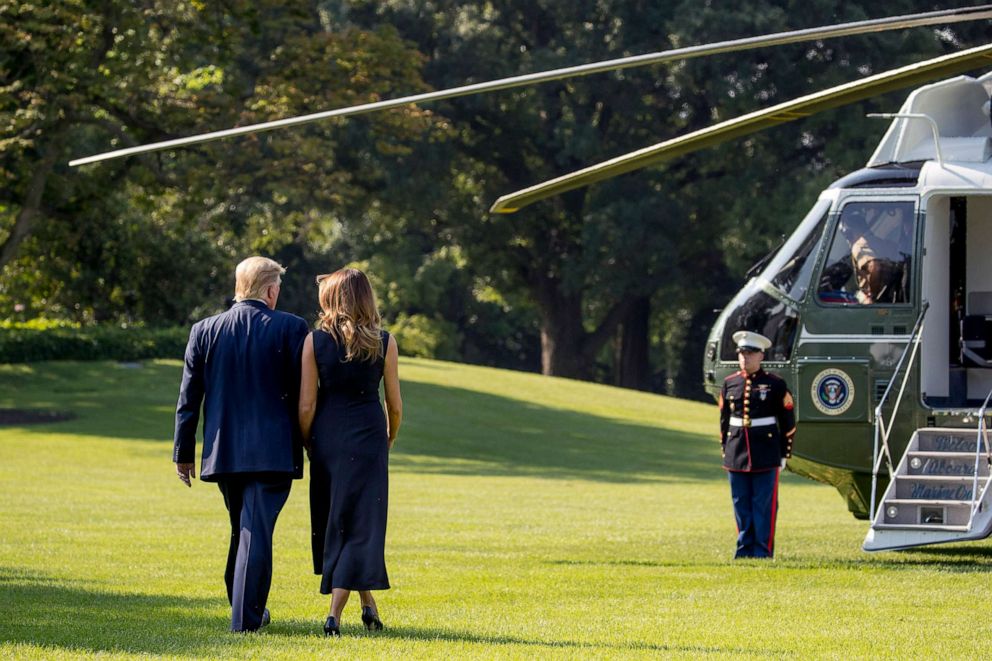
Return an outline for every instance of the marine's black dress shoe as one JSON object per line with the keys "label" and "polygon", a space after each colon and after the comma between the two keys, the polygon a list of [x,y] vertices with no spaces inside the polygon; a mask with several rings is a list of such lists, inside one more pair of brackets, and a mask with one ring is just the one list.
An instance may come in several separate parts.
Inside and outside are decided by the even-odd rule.
{"label": "marine's black dress shoe", "polygon": [[326,636],[340,636],[340,629],[338,624],[335,618],[329,616],[326,620],[323,627],[324,632]]}
{"label": "marine's black dress shoe", "polygon": [[383,624],[376,612],[371,607],[363,606],[361,619],[366,629],[370,631],[379,631],[383,629]]}
{"label": "marine's black dress shoe", "polygon": [[263,613],[259,627],[259,629],[263,628],[269,625],[271,621],[270,612],[266,607],[263,611]]}

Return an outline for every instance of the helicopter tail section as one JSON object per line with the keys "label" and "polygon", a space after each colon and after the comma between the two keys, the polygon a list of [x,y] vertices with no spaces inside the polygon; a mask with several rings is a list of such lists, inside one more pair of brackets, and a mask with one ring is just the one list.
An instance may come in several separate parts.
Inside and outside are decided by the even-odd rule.
{"label": "helicopter tail section", "polygon": [[983,539],[992,535],[992,494],[989,489],[992,458],[984,428],[981,424],[977,431],[959,428],[922,428],[914,433],[897,467],[878,507],[863,546],[865,551],[896,550],[926,545]]}

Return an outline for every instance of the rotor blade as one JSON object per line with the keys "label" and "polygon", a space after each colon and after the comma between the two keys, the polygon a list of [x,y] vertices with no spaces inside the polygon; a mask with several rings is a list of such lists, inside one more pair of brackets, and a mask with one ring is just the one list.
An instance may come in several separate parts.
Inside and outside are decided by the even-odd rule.
{"label": "rotor blade", "polygon": [[992,65],[992,44],[968,50],[881,73],[853,82],[841,85],[736,118],[650,146],[501,197],[493,205],[489,211],[496,213],[512,213],[534,202],[622,174],[643,168],[784,123],[803,118],[821,111],[842,106],[894,90],[957,74],[978,67]]}
{"label": "rotor blade", "polygon": [[992,4],[971,7],[868,20],[739,39],[634,56],[506,78],[448,89],[277,120],[111,151],[70,161],[69,166],[77,166],[137,154],[163,150],[280,128],[305,124],[329,118],[359,115],[416,103],[421,103],[530,85],[567,78],[676,60],[814,40],[938,24],[944,24],[992,18]]}

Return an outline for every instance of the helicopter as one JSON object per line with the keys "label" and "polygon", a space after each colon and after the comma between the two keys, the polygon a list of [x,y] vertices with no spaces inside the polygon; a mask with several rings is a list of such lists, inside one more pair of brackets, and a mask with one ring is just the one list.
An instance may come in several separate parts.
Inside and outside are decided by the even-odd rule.
{"label": "helicopter", "polygon": [[986,538],[992,531],[989,491],[990,450],[986,428],[986,408],[992,395],[992,292],[992,264],[979,252],[992,238],[986,219],[992,217],[992,122],[989,115],[992,72],[976,78],[961,76],[922,86],[911,93],[890,126],[864,168],[839,179],[823,193],[776,255],[725,307],[707,338],[703,379],[714,396],[723,378],[738,369],[731,334],[743,327],[775,338],[767,354],[770,369],[780,371],[794,387],[799,427],[810,441],[797,440],[789,470],[835,486],[855,516],[873,520],[863,548],[871,551]]}
{"label": "helicopter", "polygon": [[[981,219],[992,216],[992,72],[976,79],[958,74],[992,66],[992,45],[984,45],[867,77],[735,118],[500,197],[491,208],[492,213],[513,213],[534,202],[784,123],[894,90],[918,86],[897,113],[866,167],[843,177],[824,191],[781,248],[723,309],[706,342],[703,370],[705,388],[715,397],[724,378],[738,369],[731,334],[742,329],[757,331],[772,340],[765,364],[793,385],[799,429],[789,470],[836,487],[855,516],[872,520],[863,548],[872,551],[984,538],[992,534],[992,494],[989,489],[992,458],[986,431],[986,408],[992,395],[992,265],[977,251],[992,238],[992,226]],[[661,52],[515,77],[116,150],[70,161],[71,166],[402,106],[703,55],[894,29],[992,18],[992,4],[809,29]]]}

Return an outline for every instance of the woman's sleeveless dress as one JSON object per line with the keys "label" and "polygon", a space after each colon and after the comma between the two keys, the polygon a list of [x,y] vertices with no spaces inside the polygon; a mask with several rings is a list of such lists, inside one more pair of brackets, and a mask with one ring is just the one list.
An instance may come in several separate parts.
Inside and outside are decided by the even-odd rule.
{"label": "woman's sleeveless dress", "polygon": [[314,349],[319,378],[317,408],[312,429],[310,496],[314,572],[322,576],[320,592],[328,595],[334,587],[355,590],[377,590],[390,588],[384,558],[388,487],[388,440],[385,415],[379,399],[379,384],[383,375],[385,350],[388,345],[388,332],[381,332],[383,355],[373,361],[345,361],[345,352],[328,333],[318,330],[313,332]]}

